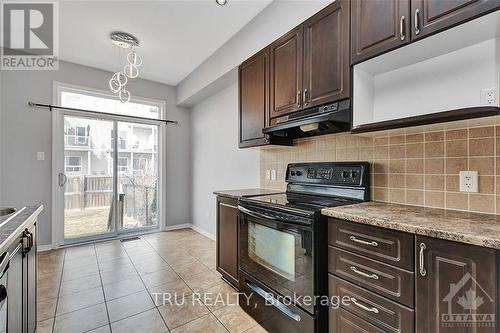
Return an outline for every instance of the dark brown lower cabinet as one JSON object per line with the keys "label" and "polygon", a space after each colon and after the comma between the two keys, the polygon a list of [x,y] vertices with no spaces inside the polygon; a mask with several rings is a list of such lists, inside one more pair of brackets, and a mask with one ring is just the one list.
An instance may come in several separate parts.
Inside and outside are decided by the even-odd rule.
{"label": "dark brown lower cabinet", "polygon": [[[329,219],[329,296],[348,300],[347,304],[341,303],[339,308],[332,307],[329,311],[329,332],[334,333],[357,332],[374,332],[459,333],[487,333],[500,332],[500,251],[493,249],[456,242],[421,236],[355,223]],[[407,267],[408,262],[415,263],[412,267]],[[396,256],[399,260],[393,261]]]}
{"label": "dark brown lower cabinet", "polygon": [[496,332],[500,329],[495,321],[498,304],[497,296],[499,280],[497,273],[497,254],[495,250],[486,248],[432,238],[417,236],[416,241],[416,329],[416,333],[441,332],[482,332]]}
{"label": "dark brown lower cabinet", "polygon": [[8,252],[10,259],[8,266],[5,272],[7,275],[7,331],[19,333],[34,333],[36,329],[36,249],[36,225],[32,224],[22,234],[18,236],[9,248]]}
{"label": "dark brown lower cabinet", "polygon": [[217,271],[222,274],[223,278],[237,289],[238,283],[238,213],[238,200],[236,199],[217,196],[217,218],[217,233],[216,237],[217,243]]}
{"label": "dark brown lower cabinet", "polygon": [[330,310],[329,318],[330,324],[329,332],[332,333],[385,333],[385,331],[354,315],[347,311],[340,308],[336,310]]}

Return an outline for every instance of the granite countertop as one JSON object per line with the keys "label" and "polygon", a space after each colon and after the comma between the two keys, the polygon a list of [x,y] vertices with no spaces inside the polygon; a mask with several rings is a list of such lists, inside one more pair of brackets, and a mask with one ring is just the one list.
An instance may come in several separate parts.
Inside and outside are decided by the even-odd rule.
{"label": "granite countertop", "polygon": [[322,214],[331,217],[359,223],[365,224],[431,237],[471,244],[494,249],[500,249],[500,216],[475,213],[470,213],[450,210],[438,209],[373,202],[368,202],[359,204],[322,209]]}
{"label": "granite countertop", "polygon": [[11,215],[7,216],[0,221],[1,223],[5,222],[6,223],[0,226],[0,254],[6,251],[16,237],[18,237],[25,227],[34,222],[37,217],[44,207],[41,205],[39,206],[35,206],[25,207],[17,211]]}
{"label": "granite countertop", "polygon": [[263,195],[274,194],[279,193],[283,193],[283,191],[267,189],[255,188],[251,189],[232,190],[222,191],[214,191],[214,194],[222,196],[231,198],[238,199],[242,197],[249,197]]}

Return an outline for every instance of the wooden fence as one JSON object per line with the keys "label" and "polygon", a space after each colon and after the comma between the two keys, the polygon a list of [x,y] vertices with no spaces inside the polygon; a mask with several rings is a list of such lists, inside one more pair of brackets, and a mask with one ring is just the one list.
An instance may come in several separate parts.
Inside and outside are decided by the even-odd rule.
{"label": "wooden fence", "polygon": [[68,177],[65,187],[65,210],[76,209],[94,208],[105,207],[109,207],[111,204],[113,189],[113,177],[109,176],[102,176],[81,175],[77,176],[68,176]]}
{"label": "wooden fence", "polygon": [[[156,176],[120,176],[118,179],[118,187],[121,201],[123,198],[123,208],[125,215],[146,224],[152,224],[156,223],[156,214],[157,210],[156,203],[157,197],[156,193],[157,187]],[[65,188],[65,210],[100,208],[107,208],[111,206],[113,190],[113,176],[106,176],[79,175],[77,176],[68,176]]]}

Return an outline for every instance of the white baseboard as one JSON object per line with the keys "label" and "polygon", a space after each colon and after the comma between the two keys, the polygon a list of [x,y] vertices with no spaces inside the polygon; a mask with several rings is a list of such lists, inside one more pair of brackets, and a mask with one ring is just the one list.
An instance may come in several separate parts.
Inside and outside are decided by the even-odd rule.
{"label": "white baseboard", "polygon": [[189,223],[181,223],[183,224],[179,224],[168,226],[166,226],[162,228],[162,231],[169,231],[183,229],[187,228],[191,228],[191,224]]}
{"label": "white baseboard", "polygon": [[[192,224],[188,223],[184,223],[182,224],[178,224],[170,226],[165,226],[162,231],[170,231],[189,228],[214,241],[215,241],[215,235],[204,230]],[[51,243],[46,245],[37,245],[37,252],[49,251],[50,250],[54,249],[54,248]],[[126,235],[126,237],[130,237],[132,235]],[[103,241],[108,241],[106,240],[100,240]],[[83,244],[79,244],[77,245],[81,245]]]}
{"label": "white baseboard", "polygon": [[182,224],[178,224],[164,227],[162,231],[169,231],[182,229],[189,228],[193,230],[210,239],[215,241],[215,235],[204,230],[192,224],[188,223],[184,223]]}
{"label": "white baseboard", "polygon": [[191,223],[190,228],[193,230],[214,241],[216,240],[215,235],[204,230],[192,224]]}
{"label": "white baseboard", "polygon": [[51,244],[46,244],[48,245],[37,245],[37,252],[40,252],[52,250],[53,248]]}

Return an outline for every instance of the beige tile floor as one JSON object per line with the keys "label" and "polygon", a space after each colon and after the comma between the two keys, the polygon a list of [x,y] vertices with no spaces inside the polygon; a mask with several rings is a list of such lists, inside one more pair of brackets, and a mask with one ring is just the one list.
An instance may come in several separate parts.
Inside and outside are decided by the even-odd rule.
{"label": "beige tile floor", "polygon": [[[62,332],[66,333],[87,332],[99,333],[110,332],[146,332],[151,333],[176,332],[267,332],[235,303],[237,298],[234,290],[222,281],[215,269],[215,242],[189,229],[163,232],[141,236],[139,240],[122,242],[116,240],[39,253],[38,266],[37,314],[38,318],[37,333]],[[195,294],[200,295],[208,295],[206,304],[192,301]],[[161,296],[157,298],[156,293],[170,293],[172,301],[164,304]]]}

